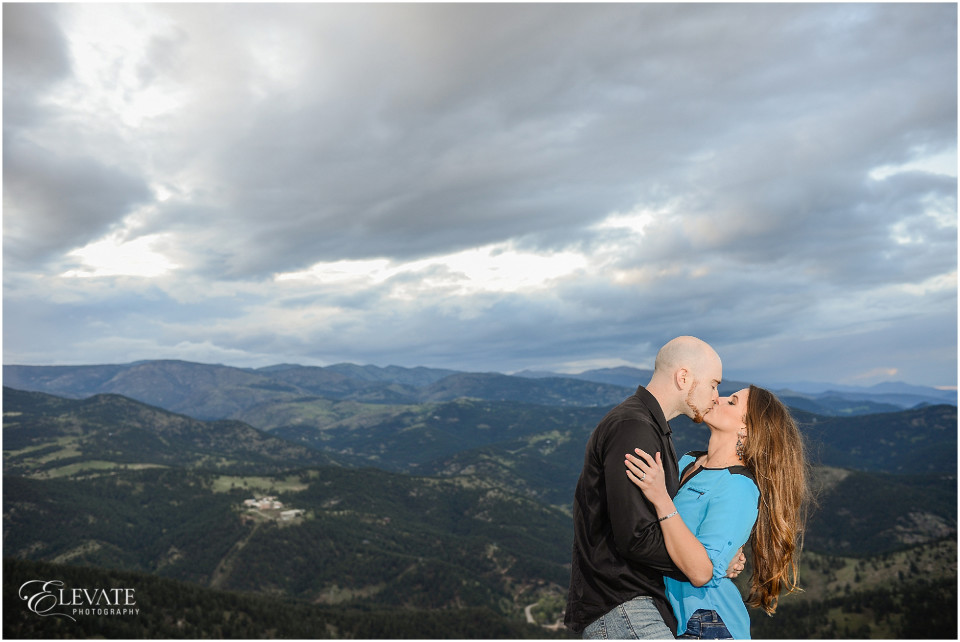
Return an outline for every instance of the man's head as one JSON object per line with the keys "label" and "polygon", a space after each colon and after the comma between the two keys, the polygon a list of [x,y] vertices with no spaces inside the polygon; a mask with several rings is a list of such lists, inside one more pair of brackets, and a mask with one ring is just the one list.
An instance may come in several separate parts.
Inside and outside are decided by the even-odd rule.
{"label": "man's head", "polygon": [[656,357],[654,373],[647,388],[658,400],[665,415],[668,420],[680,414],[685,414],[698,424],[719,400],[717,388],[722,378],[722,363],[715,350],[705,342],[693,336],[681,336],[672,340],[662,347]]}

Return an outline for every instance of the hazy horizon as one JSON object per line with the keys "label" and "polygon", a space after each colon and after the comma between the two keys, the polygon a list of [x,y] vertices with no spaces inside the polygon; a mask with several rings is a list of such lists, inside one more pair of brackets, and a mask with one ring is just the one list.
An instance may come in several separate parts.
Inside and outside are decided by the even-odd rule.
{"label": "hazy horizon", "polygon": [[[437,368],[421,365],[403,366],[395,364],[358,363],[346,361],[326,364],[312,364],[291,362],[273,363],[260,366],[243,366],[221,362],[201,362],[182,359],[166,358],[162,359],[138,359],[127,362],[78,363],[70,364],[56,363],[46,364],[4,363],[2,367],[77,367],[122,366],[159,361],[166,361],[251,370],[261,370],[280,366],[325,368],[334,366],[347,365],[385,369],[394,367],[406,369],[425,368],[466,373],[501,374],[512,376],[523,376],[523,373],[538,374],[549,374],[574,376],[597,370],[614,370],[619,368],[637,370],[645,374],[652,371],[652,365],[648,367],[639,366],[617,366],[566,371],[554,370],[536,370],[527,368],[511,371],[485,370],[472,370],[453,367]],[[935,389],[942,391],[956,391],[958,386],[926,386],[903,380],[887,380],[860,386],[840,383],[828,380],[806,380],[774,378],[757,385],[776,386],[787,386],[791,384],[835,385],[841,388],[855,388],[868,389],[889,384],[901,384]],[[733,381],[751,383],[757,383],[749,377],[725,374],[724,382]],[[637,379],[637,385],[643,385],[647,382]]]}

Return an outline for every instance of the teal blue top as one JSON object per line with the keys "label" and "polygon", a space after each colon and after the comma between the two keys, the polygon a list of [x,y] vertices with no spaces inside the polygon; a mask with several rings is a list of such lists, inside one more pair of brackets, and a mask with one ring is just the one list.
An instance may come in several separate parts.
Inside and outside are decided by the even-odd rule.
{"label": "teal blue top", "polygon": [[[730,561],[747,540],[757,519],[760,493],[751,473],[743,465],[718,469],[700,468],[681,485],[674,502],[679,515],[704,547],[714,567],[713,578],[702,587],[695,587],[690,583],[664,578],[667,598],[678,620],[678,636],[686,631],[688,621],[697,609],[716,610],[734,639],[750,639],[750,625],[748,612],[738,589],[726,575]],[[682,480],[684,471],[704,452],[693,452],[685,455],[678,462]]]}

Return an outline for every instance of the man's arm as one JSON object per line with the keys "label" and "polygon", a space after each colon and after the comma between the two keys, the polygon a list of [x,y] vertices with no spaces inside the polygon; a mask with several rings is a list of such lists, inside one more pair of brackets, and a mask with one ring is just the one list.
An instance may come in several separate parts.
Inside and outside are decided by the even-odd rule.
{"label": "man's arm", "polygon": [[648,452],[658,452],[663,447],[655,426],[628,419],[611,430],[604,443],[602,452],[607,504],[617,550],[624,558],[636,562],[680,581],[687,580],[670,558],[653,505],[644,498],[642,492],[632,484],[625,473],[624,456],[638,447]]}

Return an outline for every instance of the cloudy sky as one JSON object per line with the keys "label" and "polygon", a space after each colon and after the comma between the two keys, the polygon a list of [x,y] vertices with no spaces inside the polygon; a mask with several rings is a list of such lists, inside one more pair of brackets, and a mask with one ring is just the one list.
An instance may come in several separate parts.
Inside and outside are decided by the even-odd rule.
{"label": "cloudy sky", "polygon": [[711,341],[723,358],[725,378],[764,381],[818,380],[865,386],[890,379],[946,387],[957,382],[957,6],[953,4],[582,4],[484,5],[5,4],[3,8],[3,358],[6,364],[89,364],[167,358],[233,365],[364,363],[508,372],[533,369],[571,372],[616,365],[650,366],[658,346],[680,333]]}

